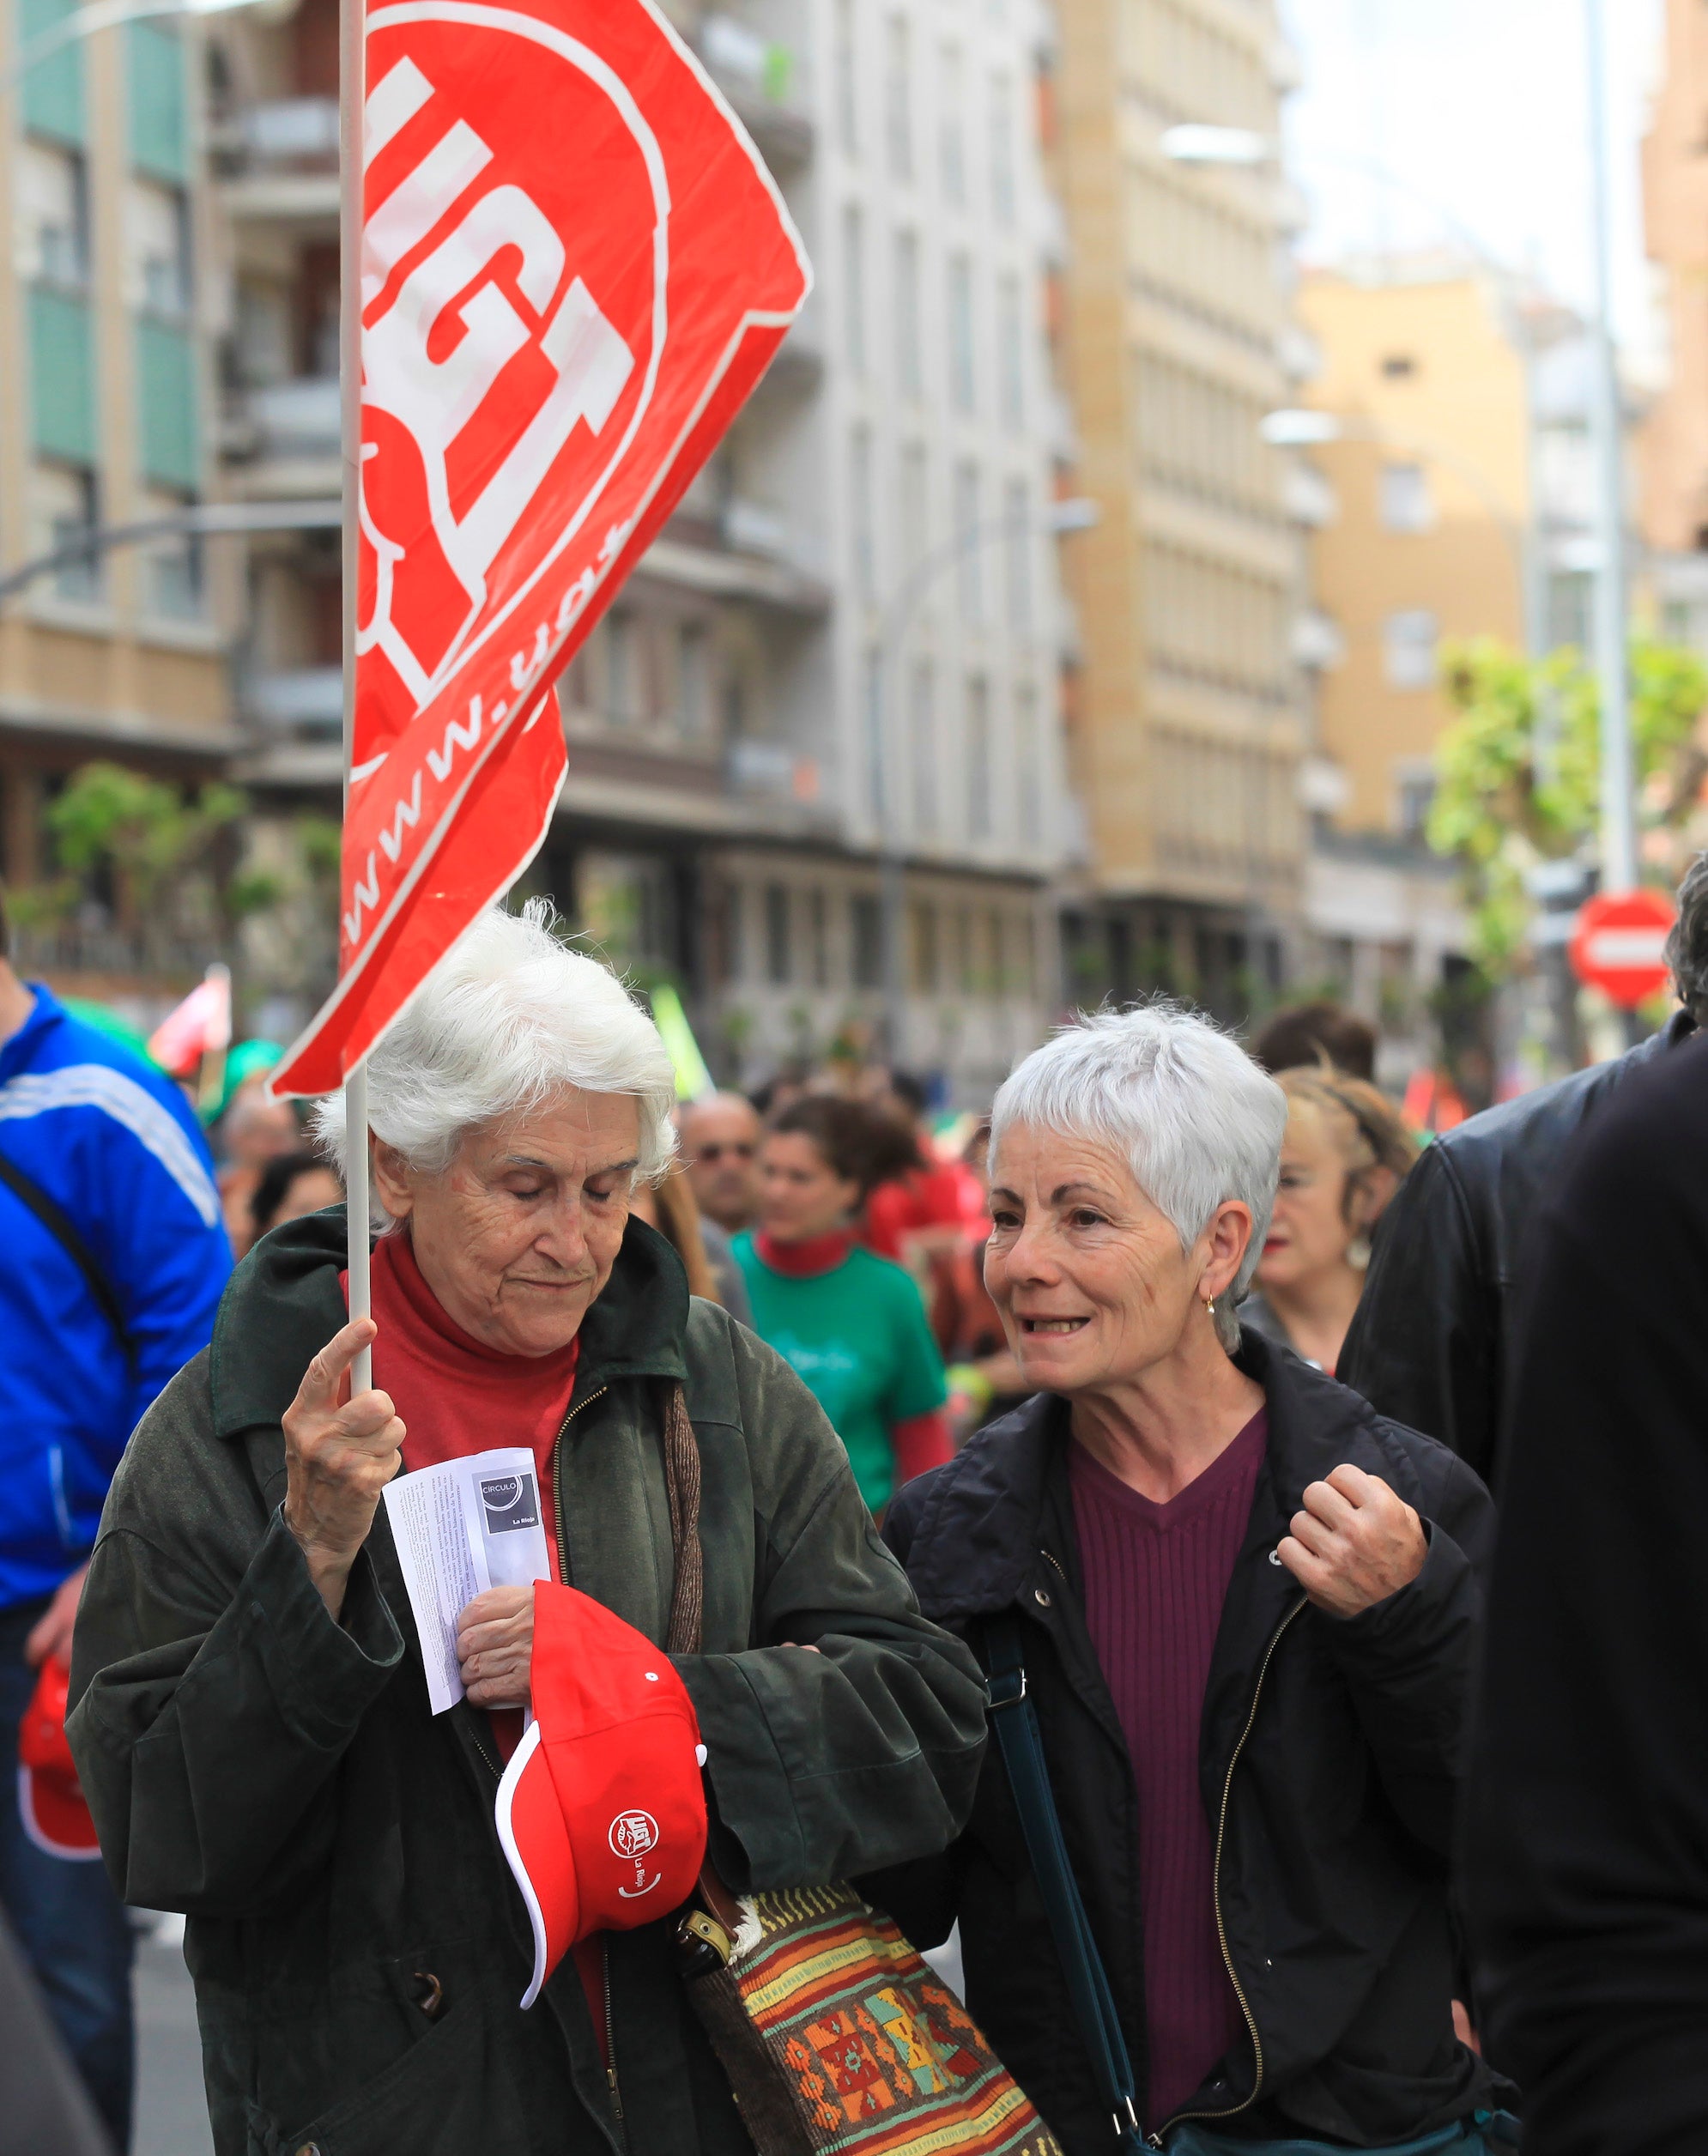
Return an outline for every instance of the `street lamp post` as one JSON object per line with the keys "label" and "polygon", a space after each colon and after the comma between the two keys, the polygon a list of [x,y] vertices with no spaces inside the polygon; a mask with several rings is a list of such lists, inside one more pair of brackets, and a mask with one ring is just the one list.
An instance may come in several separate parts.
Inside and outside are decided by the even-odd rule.
{"label": "street lamp post", "polygon": [[31,560],[0,577],[0,604],[17,595],[32,583],[62,568],[85,565],[94,556],[123,546],[147,543],[157,539],[338,528],[342,512],[338,501],[310,500],[268,503],[209,503],[169,515],[121,525],[90,528],[74,541]]}
{"label": "street lamp post", "polygon": [[31,41],[23,50],[17,61],[0,76],[0,97],[9,94],[32,70],[69,45],[111,27],[141,20],[178,15],[201,16],[257,3],[257,0],[94,0],[94,3],[78,9]]}
{"label": "street lamp post", "polygon": [[1592,425],[1599,479],[1596,493],[1597,554],[1594,637],[1601,690],[1600,815],[1602,893],[1623,895],[1637,885],[1637,853],[1626,626],[1626,600],[1621,406],[1613,327],[1609,133],[1601,0],[1585,0],[1596,288],[1595,376]]}
{"label": "street lamp post", "polygon": [[[970,526],[938,548],[926,552],[899,584],[881,618],[868,742],[874,816],[877,826],[880,876],[880,942],[886,1055],[893,1062],[899,1055],[904,1037],[905,1002],[905,857],[899,796],[889,749],[889,697],[892,677],[899,667],[904,641],[925,595],[945,574],[985,544],[1029,528],[1031,519],[1004,518]],[[1099,506],[1090,498],[1075,497],[1051,503],[1041,523],[1043,530],[1056,536],[1091,529],[1099,520]]]}

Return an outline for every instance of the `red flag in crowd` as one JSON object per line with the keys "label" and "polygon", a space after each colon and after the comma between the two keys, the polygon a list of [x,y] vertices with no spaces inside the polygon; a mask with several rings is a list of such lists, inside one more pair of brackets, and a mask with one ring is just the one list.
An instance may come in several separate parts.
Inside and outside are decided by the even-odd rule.
{"label": "red flag in crowd", "polygon": [[552,687],[734,419],[805,300],[811,272],[778,194],[740,125],[651,0],[529,0],[500,9],[477,0],[403,0],[367,14],[363,192],[360,535],[354,731],[342,853],[339,985],[274,1076],[278,1093],[314,1094],[337,1087],[475,917],[515,880],[544,839],[566,763]]}

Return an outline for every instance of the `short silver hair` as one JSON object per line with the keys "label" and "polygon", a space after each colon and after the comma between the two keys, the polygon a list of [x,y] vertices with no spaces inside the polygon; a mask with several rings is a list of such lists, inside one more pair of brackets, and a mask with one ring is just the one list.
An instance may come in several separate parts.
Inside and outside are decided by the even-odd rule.
{"label": "short silver hair", "polygon": [[[675,1155],[673,1065],[655,1026],[609,968],[559,941],[551,903],[535,899],[517,916],[493,907],[482,914],[438,967],[371,1055],[368,1063],[369,1127],[421,1173],[443,1173],[469,1131],[538,1106],[560,1087],[633,1096],[639,1108],[639,1182],[657,1181]],[[312,1118],[315,1138],[343,1172],[348,1143],[342,1092],[318,1102]]]}
{"label": "short silver hair", "polygon": [[1021,1124],[1105,1145],[1125,1158],[1142,1191],[1173,1225],[1184,1250],[1190,1250],[1222,1202],[1236,1199],[1251,1209],[1252,1239],[1234,1281],[1218,1300],[1214,1320],[1219,1337],[1230,1352],[1239,1345],[1238,1308],[1259,1263],[1276,1190],[1288,1105],[1281,1088],[1214,1023],[1163,997],[1137,1008],[1081,1016],[1022,1061],[998,1092],[992,1108],[990,1150],[993,1162],[1008,1129]]}

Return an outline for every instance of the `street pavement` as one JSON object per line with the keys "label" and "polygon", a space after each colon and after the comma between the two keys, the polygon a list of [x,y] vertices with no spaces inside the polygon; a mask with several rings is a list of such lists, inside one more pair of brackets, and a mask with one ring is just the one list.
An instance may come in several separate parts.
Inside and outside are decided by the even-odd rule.
{"label": "street pavement", "polygon": [[182,1954],[182,1918],[165,1918],[156,1930],[139,1936],[135,1992],[137,2023],[138,2085],[132,2156],[212,2156],[213,2146],[207,2117],[193,1990]]}

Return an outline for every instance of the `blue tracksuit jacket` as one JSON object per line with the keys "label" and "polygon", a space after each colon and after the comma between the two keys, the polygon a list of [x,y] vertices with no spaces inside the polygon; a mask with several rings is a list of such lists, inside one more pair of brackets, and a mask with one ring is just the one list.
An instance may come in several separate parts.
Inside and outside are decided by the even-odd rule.
{"label": "blue tracksuit jacket", "polygon": [[123,1047],[74,1018],[39,984],[35,1008],[22,1029],[0,1049],[0,1148],[59,1205],[99,1263],[124,1314],[138,1354],[134,1380],[113,1331],[73,1259],[10,1190],[0,1184],[0,1609],[50,1594],[92,1549],[106,1490],[132,1428],[167,1380],[206,1344],[232,1262],[208,1150],[179,1088]]}

